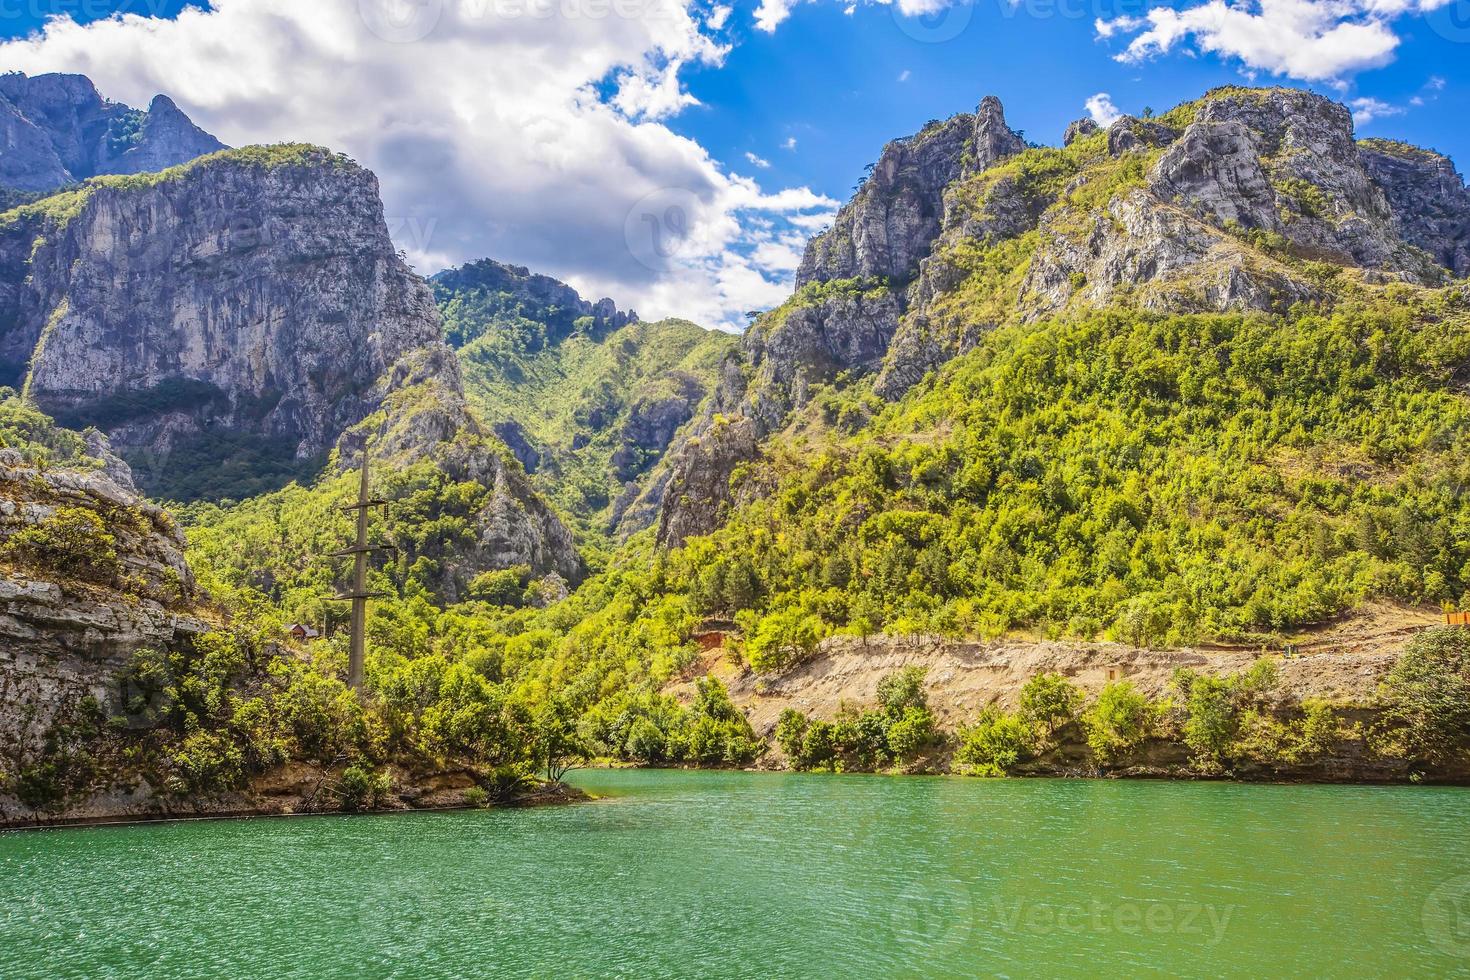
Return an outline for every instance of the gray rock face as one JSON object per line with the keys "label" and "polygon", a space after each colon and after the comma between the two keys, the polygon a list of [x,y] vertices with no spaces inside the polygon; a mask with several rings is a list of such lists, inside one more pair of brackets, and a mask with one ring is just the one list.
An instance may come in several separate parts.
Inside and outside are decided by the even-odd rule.
{"label": "gray rock face", "polygon": [[156,96],[147,113],[104,100],[84,75],[49,74],[29,77],[15,72],[0,77],[0,135],[7,137],[0,149],[0,185],[28,191],[49,191],[96,175],[129,174],[161,170],[225,148],[217,139],[195,126],[166,96]]}
{"label": "gray rock face", "polygon": [[679,429],[690,420],[706,393],[700,381],[688,375],[675,375],[669,379],[674,390],[640,397],[632,404],[619,436],[620,444],[612,458],[615,475],[623,481],[632,481],[646,470],[650,461],[658,458],[672,442]]}
{"label": "gray rock face", "polygon": [[929,125],[917,135],[887,144],[866,183],[850,203],[841,210],[831,229],[811,241],[798,271],[797,284],[851,278],[889,278],[895,285],[907,282],[942,227],[944,190],[963,175],[983,170],[1025,148],[1024,141],[1006,126],[1000,100],[988,95],[973,114],[963,114]]}
{"label": "gray rock face", "polygon": [[1168,145],[1174,141],[1178,135],[1176,131],[1161,124],[1144,120],[1131,116],[1123,116],[1115,121],[1108,129],[1108,151],[1111,156],[1118,157],[1131,153]]}
{"label": "gray rock face", "polygon": [[[167,514],[142,500],[105,470],[35,469],[25,465],[13,450],[0,455],[0,543],[49,519],[61,508],[78,508],[98,514],[114,538],[120,572],[117,578],[129,590],[71,581],[38,568],[8,564],[0,574],[0,740],[9,745],[37,747],[57,711],[89,694],[105,706],[117,706],[116,675],[135,651],[145,647],[168,648],[209,628],[191,613],[195,585],[183,557],[184,540]],[[103,442],[92,443],[112,461],[99,457],[98,463],[118,464]]]}
{"label": "gray rock face", "polygon": [[534,475],[538,470],[542,461],[542,452],[532,442],[520,423],[513,419],[494,422],[493,430],[498,438],[504,443],[529,475]]}
{"label": "gray rock face", "polygon": [[[1048,315],[1075,301],[1093,307],[1126,300],[1151,309],[1191,311],[1282,308],[1317,295],[1317,288],[1281,258],[1312,260],[1363,268],[1378,276],[1427,285],[1438,284],[1452,264],[1437,265],[1434,257],[1401,234],[1399,213],[1412,213],[1415,181],[1404,179],[1399,205],[1392,207],[1354,142],[1351,117],[1345,107],[1312,93],[1285,89],[1237,90],[1203,100],[1183,133],[1125,117],[1108,132],[1113,154],[1158,153],[1141,187],[1123,188],[1100,213],[1081,215],[1070,209],[1049,211],[1038,226],[1043,236],[1022,289],[1021,306],[1032,316]],[[1278,255],[1269,255],[1250,244],[1258,234],[1274,238]],[[1454,254],[1430,223],[1424,240]]]}
{"label": "gray rock face", "polygon": [[1097,123],[1089,118],[1083,118],[1074,121],[1067,126],[1064,134],[1063,145],[1068,146],[1077,140],[1094,134],[1100,130]]}
{"label": "gray rock face", "polygon": [[241,151],[204,160],[181,176],[141,188],[93,188],[75,216],[32,213],[0,229],[0,371],[6,383],[24,384],[41,407],[74,425],[97,424],[122,448],[166,455],[178,438],[219,427],[278,440],[288,456],[307,457],[324,452],[343,430],[376,408],[375,383],[404,353],[439,340],[438,316],[428,289],[398,257],[388,236],[373,174],[325,151],[301,150],[266,163]]}
{"label": "gray rock face", "polygon": [[0,186],[31,192],[49,191],[70,182],[70,175],[59,158],[47,133],[20,112],[0,95],[0,145],[5,149],[0,154]]}
{"label": "gray rock face", "polygon": [[1359,143],[1359,158],[1367,173],[1384,193],[1393,211],[1394,227],[1403,240],[1422,249],[1459,278],[1470,274],[1470,192],[1449,158],[1435,152],[1385,140],[1365,140]]}

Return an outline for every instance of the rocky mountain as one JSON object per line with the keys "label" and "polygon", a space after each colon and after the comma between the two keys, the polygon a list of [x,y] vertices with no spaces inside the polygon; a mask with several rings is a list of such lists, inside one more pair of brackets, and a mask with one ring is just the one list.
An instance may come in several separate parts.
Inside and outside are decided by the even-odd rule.
{"label": "rocky mountain", "polygon": [[1290,89],[1223,88],[1155,119],[1121,118],[1105,131],[1081,121],[1069,127],[1063,148],[1029,147],[1007,126],[997,99],[886,146],[869,178],[827,231],[809,243],[792,299],[753,324],[706,410],[652,482],[635,518],[656,512],[659,540],[669,545],[718,526],[734,500],[729,477],[824,388],[859,383],[883,400],[895,400],[1002,323],[1032,321],[1080,310],[1119,307],[1157,311],[1284,311],[1295,303],[1329,302],[1351,283],[1436,285],[1465,274],[1470,195],[1450,162],[1439,154],[1385,141],[1356,141],[1348,109],[1319,95]]}
{"label": "rocky mountain", "polygon": [[[140,649],[171,649],[208,630],[210,615],[201,608],[192,573],[185,562],[183,537],[170,515],[138,497],[126,468],[95,430],[86,438],[54,427],[43,416],[12,398],[0,405],[0,509],[0,742],[9,747],[3,768],[22,773],[45,752],[48,738],[85,702],[119,712],[122,697],[116,685],[117,676]],[[0,815],[6,815],[4,774],[0,771]]]}
{"label": "rocky mountain", "polygon": [[344,158],[316,148],[293,145],[225,151],[158,174],[100,178],[0,216],[0,380],[16,387],[67,425],[104,428],[150,491],[176,497],[215,494],[241,497],[267,484],[205,480],[208,473],[244,453],[255,472],[230,477],[297,475],[299,462],[321,459],[343,431],[372,412],[383,398],[379,380],[400,357],[441,338],[432,295],[395,252],[387,231],[374,175]]}
{"label": "rocky mountain", "polygon": [[[286,144],[221,151],[157,173],[101,177],[0,214],[0,380],[67,427],[102,429],[147,493],[169,499],[247,499],[296,480],[313,484],[334,450],[339,466],[349,466],[369,434],[378,436],[369,448],[402,467],[423,463],[439,480],[481,485],[485,495],[471,512],[457,513],[471,539],[432,576],[431,586],[452,597],[479,573],[514,566],[575,581],[582,566],[568,529],[535,491],[503,445],[471,417],[431,291],[393,249],[374,176],[347,158],[316,147]],[[439,502],[430,502],[416,518],[434,521]]]}
{"label": "rocky mountain", "polygon": [[619,311],[611,298],[591,303],[560,281],[487,259],[436,275],[430,280],[445,322],[447,340],[458,348],[468,400],[514,453],[538,488],[579,520],[590,534],[606,533],[632,503],[644,479],[711,390],[719,363],[736,338],[679,320],[643,323],[635,313]]}
{"label": "rocky mountain", "polygon": [[130,174],[159,171],[226,148],[217,139],[195,126],[167,96],[157,95],[146,112],[103,99],[89,79],[82,75],[46,74],[31,77],[14,71],[0,76],[0,144],[7,148],[0,155],[0,188],[29,192],[48,192],[101,174]]}

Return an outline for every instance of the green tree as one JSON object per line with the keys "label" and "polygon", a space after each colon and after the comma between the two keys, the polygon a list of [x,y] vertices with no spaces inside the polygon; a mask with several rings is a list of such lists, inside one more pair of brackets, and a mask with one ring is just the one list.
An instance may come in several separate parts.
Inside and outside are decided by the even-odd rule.
{"label": "green tree", "polygon": [[84,507],[62,506],[36,524],[18,531],[5,541],[0,556],[8,560],[53,571],[61,575],[106,585],[114,585],[121,568],[116,548],[116,539],[97,512]]}
{"label": "green tree", "polygon": [[1081,717],[1089,748],[1102,762],[1112,762],[1138,746],[1152,735],[1160,712],[1159,708],[1129,681],[1115,681],[1106,685],[1097,698],[1083,713]]}
{"label": "green tree", "polygon": [[1083,695],[1080,689],[1058,673],[1044,673],[1032,677],[1023,688],[1020,697],[1020,715],[1022,720],[1035,727],[1043,736],[1050,737],[1058,729],[1075,718],[1083,702]]}
{"label": "green tree", "polygon": [[924,690],[924,684],[927,674],[927,668],[916,666],[908,666],[888,674],[881,678],[877,687],[877,699],[884,712],[894,716],[900,716],[909,708],[927,709],[927,697]]}
{"label": "green tree", "polygon": [[954,761],[961,771],[973,775],[995,777],[1008,775],[1017,764],[1033,752],[1035,733],[1031,725],[1016,715],[1004,712],[994,707],[989,707],[982,712],[973,725],[963,728],[958,732],[959,746]]}
{"label": "green tree", "polygon": [[1385,712],[1379,742],[1389,751],[1423,762],[1440,763],[1465,754],[1470,743],[1470,630],[1443,626],[1414,636],[1382,683],[1380,697]]}

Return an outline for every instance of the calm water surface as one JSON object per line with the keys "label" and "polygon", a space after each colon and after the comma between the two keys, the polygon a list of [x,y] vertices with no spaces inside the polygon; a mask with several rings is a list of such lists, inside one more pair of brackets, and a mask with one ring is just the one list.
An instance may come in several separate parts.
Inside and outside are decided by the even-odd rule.
{"label": "calm water surface", "polygon": [[610,799],[595,804],[535,810],[206,822],[0,835],[0,977],[678,976],[1237,975],[1441,976],[1470,973],[1470,791],[1456,789],[1244,786],[1221,784],[904,778],[622,771],[576,773],[576,783]]}

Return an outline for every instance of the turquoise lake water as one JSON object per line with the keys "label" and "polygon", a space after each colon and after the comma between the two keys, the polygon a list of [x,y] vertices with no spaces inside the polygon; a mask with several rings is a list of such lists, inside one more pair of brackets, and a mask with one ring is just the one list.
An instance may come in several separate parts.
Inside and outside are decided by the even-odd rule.
{"label": "turquoise lake water", "polygon": [[564,977],[643,976],[824,977],[1005,975],[1470,975],[1470,791],[1459,789],[878,777],[651,771],[574,773],[573,782],[607,799],[586,805],[528,810],[197,822],[0,835],[0,977]]}

